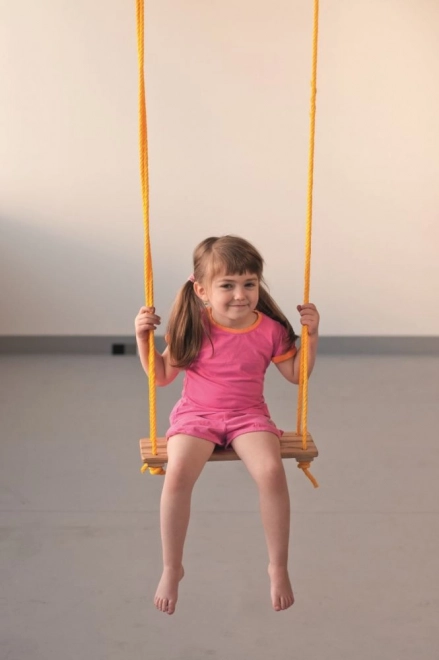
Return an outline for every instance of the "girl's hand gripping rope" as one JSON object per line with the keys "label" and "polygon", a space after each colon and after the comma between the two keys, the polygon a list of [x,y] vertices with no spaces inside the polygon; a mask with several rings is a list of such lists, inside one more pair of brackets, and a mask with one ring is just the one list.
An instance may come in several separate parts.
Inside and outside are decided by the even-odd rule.
{"label": "girl's hand gripping rope", "polygon": [[155,331],[157,327],[161,322],[161,318],[155,314],[155,308],[151,307],[147,307],[143,306],[140,309],[138,314],[135,319],[135,324],[136,338],[140,340],[145,340],[148,336],[150,331]]}

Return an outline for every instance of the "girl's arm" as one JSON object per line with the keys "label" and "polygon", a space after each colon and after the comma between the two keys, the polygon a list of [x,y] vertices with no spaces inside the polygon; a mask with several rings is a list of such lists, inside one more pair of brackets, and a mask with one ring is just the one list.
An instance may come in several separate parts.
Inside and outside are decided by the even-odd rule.
{"label": "girl's arm", "polygon": [[[165,386],[171,383],[177,376],[180,370],[172,365],[171,366],[168,346],[161,355],[155,348],[155,368],[156,382],[157,386]],[[145,372],[148,376],[149,368],[149,343],[148,339],[142,340],[137,339],[140,361]]]}
{"label": "girl's arm", "polygon": [[[314,304],[299,305],[297,308],[301,317],[301,324],[308,326],[308,376],[310,376],[313,370],[316,358],[318,342],[319,314]],[[299,385],[300,373],[301,347],[292,358],[276,364],[277,368],[288,381]]]}
{"label": "girl's arm", "polygon": [[[300,347],[296,354],[292,358],[276,364],[276,366],[284,377],[290,382],[295,384],[299,384],[300,372],[301,349]],[[308,337],[308,376],[310,376],[313,370],[317,354],[318,336],[319,335],[315,334]]]}
{"label": "girl's arm", "polygon": [[[148,375],[149,369],[149,334],[155,330],[157,326],[161,323],[161,319],[155,313],[154,308],[142,307],[136,317],[135,321],[136,337],[140,360],[145,373]],[[156,384],[159,386],[165,386],[171,383],[176,377],[180,370],[176,367],[172,366],[168,348],[161,355],[155,348],[155,364]]]}

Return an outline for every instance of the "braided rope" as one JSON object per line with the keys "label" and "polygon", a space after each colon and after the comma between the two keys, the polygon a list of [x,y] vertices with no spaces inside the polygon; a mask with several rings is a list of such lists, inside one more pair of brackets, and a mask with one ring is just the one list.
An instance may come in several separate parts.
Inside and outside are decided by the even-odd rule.
{"label": "braided rope", "polygon": [[[150,235],[149,200],[148,138],[146,114],[146,101],[144,77],[144,0],[136,0],[136,14],[138,57],[139,128],[139,141],[140,171],[142,198],[144,233],[144,272],[145,294],[145,306],[154,307],[154,297],[153,274]],[[149,332],[149,365],[148,369],[149,381],[150,436],[152,451],[153,456],[157,454],[156,386],[154,332]]]}
{"label": "braided rope", "polygon": [[[307,213],[306,224],[305,257],[304,294],[304,304],[309,303],[311,260],[311,249],[313,202],[314,162],[317,80],[318,31],[319,0],[314,0],[313,42],[312,49],[311,107],[310,114],[310,130],[308,174]],[[305,451],[307,447],[307,426],[308,404],[308,327],[303,325],[301,337],[301,357],[297,416],[297,433],[302,435],[302,446]]]}
{"label": "braided rope", "polygon": [[[144,78],[144,0],[136,0],[137,35],[139,79],[139,147],[144,229],[144,273],[146,306],[154,307],[153,274],[150,237],[149,202],[148,140],[146,114],[146,100]],[[318,29],[319,0],[314,0],[313,42],[311,92],[310,133],[308,172],[307,216],[306,225],[304,295],[304,304],[309,303],[311,252],[314,166],[315,130],[317,83]],[[303,325],[301,340],[301,356],[297,419],[297,433],[302,435],[302,446],[305,451],[307,446],[308,384],[308,329]],[[150,417],[150,437],[153,456],[157,454],[156,385],[154,336],[152,331],[149,336],[149,395]],[[301,462],[298,466],[315,483],[309,472],[309,464]],[[163,473],[163,471],[154,470],[150,468],[151,473]]]}

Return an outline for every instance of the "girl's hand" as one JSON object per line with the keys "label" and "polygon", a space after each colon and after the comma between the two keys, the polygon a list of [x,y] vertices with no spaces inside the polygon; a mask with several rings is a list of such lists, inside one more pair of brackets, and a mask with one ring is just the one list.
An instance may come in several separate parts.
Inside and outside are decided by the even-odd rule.
{"label": "girl's hand", "polygon": [[316,335],[318,334],[319,323],[320,317],[315,305],[310,303],[303,305],[298,305],[297,308],[300,314],[301,318],[300,320],[302,325],[306,325],[308,328],[308,332],[309,336]]}
{"label": "girl's hand", "polygon": [[135,319],[135,324],[136,338],[140,340],[145,340],[148,336],[150,331],[154,331],[161,322],[161,318],[155,314],[155,308],[151,307],[144,307],[143,305],[140,309],[138,314]]}

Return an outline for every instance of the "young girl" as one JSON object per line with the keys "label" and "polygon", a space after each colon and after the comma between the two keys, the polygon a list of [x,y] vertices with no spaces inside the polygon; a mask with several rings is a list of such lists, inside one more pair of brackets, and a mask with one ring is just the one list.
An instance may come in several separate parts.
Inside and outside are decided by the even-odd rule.
{"label": "young girl", "polygon": [[[277,612],[293,605],[294,598],[288,572],[288,553],[290,514],[288,488],[279,448],[279,438],[282,434],[271,419],[263,395],[264,374],[272,361],[290,383],[299,383],[300,351],[295,348],[296,336],[292,327],[263,285],[263,260],[258,251],[244,239],[232,236],[209,237],[198,245],[193,255],[194,271],[178,294],[171,312],[167,336],[167,347],[163,353],[155,353],[156,382],[160,387],[170,384],[181,370],[186,371],[182,396],[172,411],[167,436],[168,463],[161,500],[161,528],[164,569],[155,597],[156,608],[171,615],[175,611],[179,583],[183,576],[183,548],[189,521],[192,489],[205,464],[216,447],[232,447],[245,464],[258,486],[262,519],[268,548],[272,606]],[[142,366],[148,374],[148,334],[161,323],[153,308],[142,307],[135,320],[136,335]],[[303,324],[309,326],[309,374],[313,368],[317,350],[319,315],[314,304],[297,306]]]}

